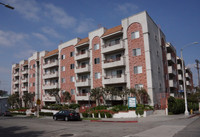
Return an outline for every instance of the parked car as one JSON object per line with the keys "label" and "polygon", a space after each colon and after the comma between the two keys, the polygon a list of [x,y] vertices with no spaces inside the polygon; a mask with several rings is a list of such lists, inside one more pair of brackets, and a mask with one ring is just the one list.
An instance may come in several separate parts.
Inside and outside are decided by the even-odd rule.
{"label": "parked car", "polygon": [[80,114],[73,110],[62,110],[53,115],[53,119],[56,120],[61,119],[66,121],[73,120],[81,120],[80,115]]}
{"label": "parked car", "polygon": [[3,114],[3,116],[12,116],[10,111],[5,111]]}

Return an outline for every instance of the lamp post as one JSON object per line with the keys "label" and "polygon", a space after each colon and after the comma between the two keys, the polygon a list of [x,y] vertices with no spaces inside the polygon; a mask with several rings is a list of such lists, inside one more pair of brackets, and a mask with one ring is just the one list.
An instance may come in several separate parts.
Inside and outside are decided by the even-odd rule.
{"label": "lamp post", "polygon": [[5,4],[1,2],[0,1],[0,5],[3,5],[8,8],[14,10],[14,7],[11,6],[7,4]]}
{"label": "lamp post", "polygon": [[185,68],[183,62],[183,54],[182,56],[183,49],[194,44],[198,44],[198,42],[194,42],[189,44],[188,44],[182,47],[184,48],[181,48],[181,61],[182,65],[183,79],[183,88],[184,92],[185,106],[185,115],[189,115],[187,104],[187,98],[186,89],[186,85],[185,81],[186,83],[185,76]]}

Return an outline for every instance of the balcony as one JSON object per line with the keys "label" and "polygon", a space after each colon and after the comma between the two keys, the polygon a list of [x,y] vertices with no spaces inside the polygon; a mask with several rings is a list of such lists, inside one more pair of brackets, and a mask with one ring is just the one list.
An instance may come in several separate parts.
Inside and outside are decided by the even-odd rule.
{"label": "balcony", "polygon": [[105,68],[109,68],[116,67],[125,66],[125,57],[120,57],[122,58],[118,58],[114,60],[113,59],[109,60],[104,60],[104,62],[102,66],[105,70]]}
{"label": "balcony", "polygon": [[192,86],[191,85],[190,81],[186,81],[186,85],[188,86]]}
{"label": "balcony", "polygon": [[176,61],[174,57],[173,57],[171,53],[167,53],[167,60],[171,62],[176,63]]}
{"label": "balcony", "polygon": [[84,79],[82,80],[77,80],[76,82],[76,86],[79,87],[84,87],[91,86],[91,82],[90,79]]}
{"label": "balcony", "polygon": [[172,66],[168,66],[168,73],[175,75],[176,75],[176,71]]}
{"label": "balcony", "polygon": [[90,72],[90,65],[83,65],[85,66],[80,66],[76,67],[75,72],[75,73],[79,73]]}
{"label": "balcony", "polygon": [[28,91],[28,87],[26,86],[24,87],[22,87],[22,91]]}
{"label": "balcony", "polygon": [[103,45],[102,52],[102,53],[106,53],[115,51],[125,49],[123,42],[123,41],[118,42],[120,43],[115,43],[114,45],[108,44]]}
{"label": "balcony", "polygon": [[169,80],[169,87],[176,88],[177,88],[177,82],[176,84],[175,80]]}
{"label": "balcony", "polygon": [[82,52],[78,52],[75,57],[75,60],[85,59],[90,57],[90,56],[89,52],[90,54],[89,50],[85,50],[87,51],[80,53]]}
{"label": "balcony", "polygon": [[14,75],[15,76],[19,76],[19,72],[15,72]]}
{"label": "balcony", "polygon": [[43,64],[43,67],[44,69],[57,66],[59,65],[59,61],[57,60],[50,62],[51,61],[47,62],[49,63]]}
{"label": "balcony", "polygon": [[19,80],[17,79],[13,81],[15,85],[16,84],[19,84]]}
{"label": "balcony", "polygon": [[51,84],[47,84],[45,85],[44,83],[43,88],[44,90],[49,89],[58,88],[59,86],[59,84],[57,83],[53,83]]}
{"label": "balcony", "polygon": [[78,95],[77,93],[76,100],[82,101],[80,100],[89,100],[89,94],[87,93],[79,93]]}
{"label": "balcony", "polygon": [[178,75],[178,80],[183,80],[183,78],[181,74]]}
{"label": "balcony", "polygon": [[43,74],[43,79],[47,79],[59,77],[59,76],[58,72],[53,72],[55,73],[49,73]]}
{"label": "balcony", "polygon": [[190,75],[187,73],[185,73],[185,77],[191,79]]}
{"label": "balcony", "polygon": [[19,92],[19,88],[17,87],[15,88],[13,88],[14,93],[15,92]]}
{"label": "balcony", "polygon": [[28,78],[22,78],[22,83],[27,83],[28,82]]}
{"label": "balcony", "polygon": [[42,97],[42,101],[55,102],[56,100],[54,96],[47,95],[43,95]]}
{"label": "balcony", "polygon": [[118,96],[107,95],[105,98],[105,100],[120,100],[122,99]]}
{"label": "balcony", "polygon": [[115,84],[126,83],[126,77],[123,73],[123,75],[115,76],[105,76],[103,80],[103,84],[106,84],[104,85],[109,84]]}
{"label": "balcony", "polygon": [[24,74],[28,74],[28,69],[26,69],[21,72],[24,76]]}
{"label": "balcony", "polygon": [[182,70],[181,64],[177,64],[177,68],[178,70]]}

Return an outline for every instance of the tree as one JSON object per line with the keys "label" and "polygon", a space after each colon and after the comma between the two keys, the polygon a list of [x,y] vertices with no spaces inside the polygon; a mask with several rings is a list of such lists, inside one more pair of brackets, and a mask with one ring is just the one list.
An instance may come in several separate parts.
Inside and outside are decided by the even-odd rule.
{"label": "tree", "polygon": [[102,87],[97,87],[99,88],[95,88],[90,91],[90,98],[96,100],[97,107],[100,103],[100,99],[103,98],[104,100],[104,91]]}
{"label": "tree", "polygon": [[120,92],[118,93],[121,98],[123,101],[123,105],[124,105],[128,104],[125,102],[128,100],[128,96],[130,93],[130,89],[126,87],[126,89],[125,87],[122,91],[118,91]]}
{"label": "tree", "polygon": [[25,107],[29,106],[33,107],[33,103],[32,105],[34,99],[35,93],[25,93],[22,97],[23,100],[25,104]]}
{"label": "tree", "polygon": [[150,100],[150,98],[146,90],[143,88],[136,90],[135,88],[131,88],[130,90],[130,94],[136,97],[136,99],[138,104],[142,104],[140,103],[144,104],[148,103]]}
{"label": "tree", "polygon": [[66,91],[66,92],[63,93],[63,97],[64,101],[70,102],[71,98],[71,94],[70,93]]}
{"label": "tree", "polygon": [[60,89],[58,88],[54,88],[52,89],[48,89],[47,92],[48,92],[50,96],[54,96],[56,100],[56,104],[60,104],[61,99],[59,95],[59,93]]}
{"label": "tree", "polygon": [[7,95],[7,91],[0,90],[0,96],[2,96]]}
{"label": "tree", "polygon": [[19,94],[15,93],[15,94],[10,95],[8,99],[8,102],[10,106],[18,108],[20,107],[20,103]]}

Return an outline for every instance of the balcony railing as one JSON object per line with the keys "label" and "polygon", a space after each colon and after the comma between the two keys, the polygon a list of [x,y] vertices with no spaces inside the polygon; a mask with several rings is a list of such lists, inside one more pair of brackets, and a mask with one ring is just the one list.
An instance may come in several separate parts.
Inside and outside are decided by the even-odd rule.
{"label": "balcony railing", "polygon": [[177,64],[177,68],[178,70],[182,70],[181,64]]}
{"label": "balcony railing", "polygon": [[44,84],[43,87],[44,91],[46,89],[51,89],[60,87],[58,85],[60,84],[56,83],[53,83],[51,84]]}
{"label": "balcony railing", "polygon": [[89,100],[89,94],[87,93],[79,93],[78,95],[77,93],[76,100]]}
{"label": "balcony railing", "polygon": [[104,60],[104,62],[102,66],[104,68],[110,68],[114,67],[125,66],[125,58],[123,55],[122,57],[114,59],[106,60]]}
{"label": "balcony railing", "polygon": [[18,92],[20,90],[18,89],[20,88],[17,87],[13,88],[14,93],[15,92]]}
{"label": "balcony railing", "polygon": [[186,72],[185,77],[191,79],[190,75],[187,73]]}
{"label": "balcony railing", "polygon": [[168,66],[168,73],[170,73],[176,75],[176,71],[175,68],[171,67],[173,66]]}
{"label": "balcony railing", "polygon": [[105,76],[103,80],[103,84],[115,84],[126,83],[126,75],[124,74],[120,74],[122,75],[110,76]]}
{"label": "balcony railing", "polygon": [[28,91],[28,87],[26,86],[24,87],[22,87],[22,91]]}
{"label": "balcony railing", "polygon": [[26,70],[22,70],[22,74],[28,74],[28,69],[24,69]]}
{"label": "balcony railing", "polygon": [[169,86],[175,88],[177,87],[177,82],[176,84],[175,80],[169,80]]}
{"label": "balcony railing", "polygon": [[47,79],[59,77],[57,76],[59,75],[58,72],[51,72],[53,73],[49,73],[43,74],[43,79]]}
{"label": "balcony railing", "polygon": [[53,102],[57,101],[56,100],[54,96],[47,95],[43,95],[42,98],[43,101]]}
{"label": "balcony railing", "polygon": [[28,82],[28,78],[22,78],[22,83],[24,83]]}
{"label": "balcony railing", "polygon": [[45,69],[46,68],[52,67],[60,65],[59,64],[58,60],[54,60],[56,61],[50,61],[46,63],[43,64],[43,68]]}
{"label": "balcony railing", "polygon": [[90,72],[90,65],[84,65],[76,67],[75,72],[76,73]]}
{"label": "balcony railing", "polygon": [[192,86],[191,85],[190,81],[186,81],[186,85],[188,86]]}
{"label": "balcony railing", "polygon": [[175,57],[173,57],[171,53],[167,53],[167,60],[172,62],[175,63],[176,63],[176,61]]}
{"label": "balcony railing", "polygon": [[19,76],[19,72],[14,72],[14,76]]}
{"label": "balcony railing", "polygon": [[110,43],[103,45],[102,52],[103,53],[112,52],[113,51],[120,50],[125,48],[124,45],[123,41],[121,39],[120,42],[117,42],[114,44],[113,45]]}
{"label": "balcony railing", "polygon": [[91,86],[91,82],[90,79],[78,79],[76,82],[76,86],[78,87],[82,87]]}
{"label": "balcony railing", "polygon": [[19,80],[17,79],[13,81],[15,85],[16,84],[19,84]]}
{"label": "balcony railing", "polygon": [[178,80],[183,80],[183,77],[180,73],[178,76]]}
{"label": "balcony railing", "polygon": [[87,58],[91,57],[90,56],[89,52],[90,54],[89,50],[84,51],[86,52],[78,52],[75,57],[75,60],[78,60]]}

